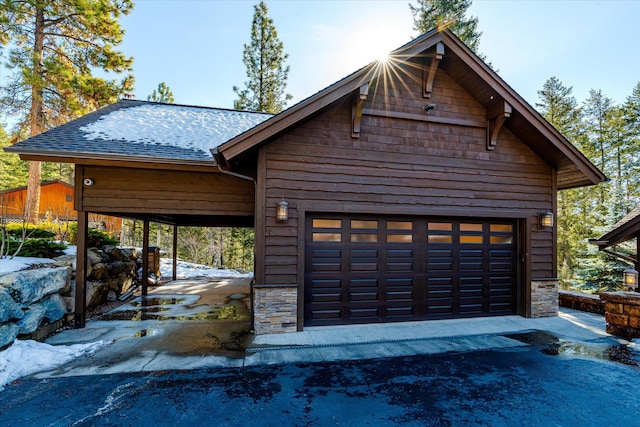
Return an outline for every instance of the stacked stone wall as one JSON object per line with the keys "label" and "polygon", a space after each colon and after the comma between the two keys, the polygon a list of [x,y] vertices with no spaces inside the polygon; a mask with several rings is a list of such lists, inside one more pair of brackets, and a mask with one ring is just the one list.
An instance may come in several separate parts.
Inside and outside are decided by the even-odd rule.
{"label": "stacked stone wall", "polygon": [[256,335],[265,334],[297,332],[297,287],[290,286],[266,285],[254,285],[254,331]]}
{"label": "stacked stone wall", "polygon": [[607,333],[628,338],[640,338],[640,293],[634,292],[604,292],[600,294],[600,298],[605,301],[605,317],[607,324],[606,329]]}
{"label": "stacked stone wall", "polygon": [[552,317],[558,315],[558,281],[554,279],[555,280],[537,280],[531,282],[531,317]]}

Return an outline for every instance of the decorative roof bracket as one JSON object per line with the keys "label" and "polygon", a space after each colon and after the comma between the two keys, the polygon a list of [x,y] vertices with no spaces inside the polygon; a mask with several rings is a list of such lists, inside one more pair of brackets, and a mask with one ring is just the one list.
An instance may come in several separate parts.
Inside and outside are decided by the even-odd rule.
{"label": "decorative roof bracket", "polygon": [[370,82],[367,82],[360,87],[356,95],[354,96],[352,108],[352,138],[360,138],[360,127],[363,110],[365,101],[367,100]]}
{"label": "decorative roof bracket", "polygon": [[500,101],[487,108],[487,118],[488,122],[487,131],[487,150],[493,151],[497,144],[497,137],[506,119],[510,117],[512,112],[512,106],[505,101]]}
{"label": "decorative roof bracket", "polygon": [[435,53],[432,57],[429,67],[423,69],[423,98],[430,98],[432,93],[433,83],[435,76],[439,63],[443,56],[445,51],[444,45],[442,42],[438,42],[435,47]]}

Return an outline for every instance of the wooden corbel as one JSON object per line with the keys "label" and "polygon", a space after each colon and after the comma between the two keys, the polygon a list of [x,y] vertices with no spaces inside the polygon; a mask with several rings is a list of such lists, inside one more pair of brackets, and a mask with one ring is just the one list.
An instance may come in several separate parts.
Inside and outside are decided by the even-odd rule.
{"label": "wooden corbel", "polygon": [[433,87],[433,83],[439,63],[443,56],[445,51],[443,43],[440,42],[435,45],[435,52],[431,59],[430,64],[428,68],[423,68],[423,98],[430,98],[432,93]]}
{"label": "wooden corbel", "polygon": [[358,92],[353,100],[352,111],[352,138],[360,138],[360,127],[363,110],[365,101],[367,100],[369,88],[369,82],[360,87]]}
{"label": "wooden corbel", "polygon": [[512,106],[505,101],[501,101],[494,104],[487,109],[487,118],[488,122],[487,131],[487,150],[494,150],[497,144],[497,137],[506,119],[510,117],[512,112]]}

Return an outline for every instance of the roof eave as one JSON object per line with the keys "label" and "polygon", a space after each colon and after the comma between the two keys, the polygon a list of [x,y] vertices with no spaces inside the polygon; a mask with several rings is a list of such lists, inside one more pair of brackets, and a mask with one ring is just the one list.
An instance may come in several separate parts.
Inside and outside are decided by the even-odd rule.
{"label": "roof eave", "polygon": [[19,155],[22,160],[39,161],[49,161],[65,163],[89,164],[98,161],[120,163],[143,163],[157,165],[167,165],[191,167],[200,167],[215,168],[216,164],[214,159],[206,160],[193,160],[177,159],[143,156],[137,156],[97,153],[84,153],[69,151],[55,151],[24,149],[12,146],[10,147],[5,147],[5,151]]}
{"label": "roof eave", "polygon": [[[601,171],[581,152],[572,144],[556,129],[549,123],[525,100],[510,87],[503,79],[448,30],[440,34],[448,41],[447,45],[458,57],[465,56],[473,62],[473,68],[475,72],[480,73],[480,77],[486,81],[490,79],[499,84],[494,88],[498,94],[529,122],[566,157],[584,174],[587,182],[594,185],[607,181],[606,175]],[[578,185],[566,188],[574,188],[586,185]]]}

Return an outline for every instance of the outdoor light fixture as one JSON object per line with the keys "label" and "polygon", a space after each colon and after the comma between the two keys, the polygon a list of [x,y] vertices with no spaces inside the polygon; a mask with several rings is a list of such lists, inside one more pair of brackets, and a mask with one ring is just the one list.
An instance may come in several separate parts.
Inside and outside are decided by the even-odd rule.
{"label": "outdoor light fixture", "polygon": [[628,291],[634,291],[638,286],[638,275],[639,275],[638,271],[631,267],[624,270],[623,275],[623,283],[625,287],[626,287]]}
{"label": "outdoor light fixture", "polygon": [[554,217],[553,212],[549,211],[546,212],[538,215],[538,219],[539,225],[542,228],[554,227]]}
{"label": "outdoor light fixture", "polygon": [[276,209],[276,220],[279,222],[287,222],[289,218],[288,211],[288,206],[289,204],[283,199],[277,204]]}
{"label": "outdoor light fixture", "polygon": [[86,178],[83,180],[83,184],[86,186],[93,186],[94,183],[93,179],[89,178]]}

